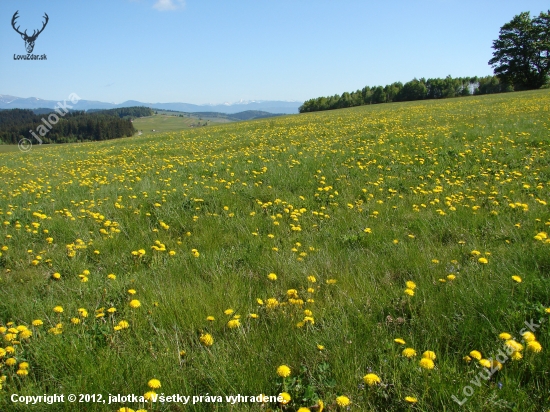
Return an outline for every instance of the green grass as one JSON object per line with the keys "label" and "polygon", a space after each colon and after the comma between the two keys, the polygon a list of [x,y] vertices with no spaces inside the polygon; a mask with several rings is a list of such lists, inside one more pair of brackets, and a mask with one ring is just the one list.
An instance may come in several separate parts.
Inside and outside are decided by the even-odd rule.
{"label": "green grass", "polygon": [[[7,376],[0,393],[0,410],[115,411],[124,406],[139,409],[136,403],[110,405],[93,403],[26,406],[10,402],[11,393],[34,395],[48,393],[145,394],[149,379],[160,379],[164,395],[276,395],[284,389],[293,397],[289,405],[220,404],[148,404],[147,411],[238,411],[295,410],[324,401],[325,411],[348,410],[335,404],[337,396],[349,396],[352,411],[497,411],[538,412],[550,408],[548,371],[550,338],[546,308],[550,307],[550,244],[541,233],[549,233],[549,90],[532,92],[364,107],[245,122],[95,143],[54,146],[35,151],[0,154],[0,247],[7,246],[0,257],[0,325],[27,326],[34,334],[27,340],[4,334],[3,348],[16,338],[14,359],[29,362],[28,376],[18,376],[16,367],[5,364],[10,353],[0,359],[0,375]],[[469,364],[462,359],[475,349],[489,360],[504,346],[498,335],[508,331],[518,342],[525,320],[541,325],[534,332],[543,349],[539,354],[524,349],[522,361],[506,360],[492,379],[472,382],[484,368],[474,359]],[[436,353],[434,370],[421,370],[419,360],[427,349]],[[380,376],[381,384],[369,387],[362,378],[369,372]],[[176,119],[156,119],[153,128],[176,127]],[[275,371],[283,363],[291,368],[291,375],[283,381]],[[451,398],[464,399],[463,388],[471,386],[473,393],[461,407]],[[213,346],[205,347],[198,337],[208,332],[214,337]],[[409,360],[400,355],[404,347],[415,348],[417,356]],[[415,296],[405,295],[406,281],[416,282]],[[242,326],[232,329],[226,324],[237,313]],[[89,315],[73,325],[79,308],[87,309]],[[129,329],[114,330],[122,319],[129,323]],[[414,406],[404,402],[407,395],[419,399]],[[277,299],[277,307],[267,308],[268,298]],[[141,302],[139,309],[128,305],[133,298]],[[30,325],[39,318],[44,326]],[[393,341],[404,338],[405,347]],[[52,311],[62,305],[63,314]]]}

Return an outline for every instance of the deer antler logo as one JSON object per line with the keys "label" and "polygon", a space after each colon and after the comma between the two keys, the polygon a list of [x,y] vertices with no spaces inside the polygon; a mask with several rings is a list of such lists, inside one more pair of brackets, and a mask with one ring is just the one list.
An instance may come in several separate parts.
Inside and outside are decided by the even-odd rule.
{"label": "deer antler logo", "polygon": [[21,35],[21,36],[25,42],[25,46],[28,54],[32,53],[34,48],[35,42],[40,33],[44,30],[49,20],[49,18],[47,14],[44,15],[45,21],[42,28],[38,32],[34,30],[31,36],[27,35],[27,30],[24,32],[19,31],[19,25],[16,29],[15,23],[16,25],[16,20],[19,16],[18,15],[18,11],[12,16],[12,26],[17,33]]}

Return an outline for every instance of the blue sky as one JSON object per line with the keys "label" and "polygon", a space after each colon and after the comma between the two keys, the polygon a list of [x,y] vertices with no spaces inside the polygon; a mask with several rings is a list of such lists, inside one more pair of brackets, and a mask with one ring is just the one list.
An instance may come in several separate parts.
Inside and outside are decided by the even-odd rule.
{"label": "blue sky", "polygon": [[[359,89],[367,85],[383,85],[396,81],[405,82],[415,77],[478,76],[493,74],[488,62],[492,55],[491,42],[498,37],[500,27],[522,11],[530,11],[532,15],[549,9],[548,1],[538,0],[500,0],[496,1],[444,0],[371,1],[366,0],[26,0],[0,0],[0,94],[61,100],[74,93],[84,99],[120,103],[126,100],[149,102],[223,103],[244,100],[302,100]],[[33,54],[47,54],[47,61],[15,61],[13,55],[26,53],[23,40],[11,27],[11,17],[19,9],[18,25],[30,32],[41,27],[43,12],[49,13],[50,22],[38,38]]]}

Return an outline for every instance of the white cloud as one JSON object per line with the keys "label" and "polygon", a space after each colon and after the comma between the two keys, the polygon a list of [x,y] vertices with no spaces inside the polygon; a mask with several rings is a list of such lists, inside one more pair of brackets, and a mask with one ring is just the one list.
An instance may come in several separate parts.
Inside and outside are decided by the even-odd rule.
{"label": "white cloud", "polygon": [[153,9],[154,8],[161,11],[168,11],[180,9],[185,7],[185,0],[156,0],[155,4],[153,5]]}

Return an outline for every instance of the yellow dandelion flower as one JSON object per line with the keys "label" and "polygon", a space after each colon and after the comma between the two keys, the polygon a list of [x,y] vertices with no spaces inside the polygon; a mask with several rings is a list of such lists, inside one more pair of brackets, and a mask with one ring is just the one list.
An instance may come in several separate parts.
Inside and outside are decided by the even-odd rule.
{"label": "yellow dandelion flower", "polygon": [[121,320],[120,322],[119,320],[118,327],[122,329],[126,329],[129,328],[129,323],[127,321],[123,320]]}
{"label": "yellow dandelion flower", "polygon": [[484,367],[487,368],[491,368],[492,364],[491,361],[490,361],[486,359],[481,359],[480,361],[479,359],[479,364]]}
{"label": "yellow dandelion flower", "polygon": [[28,339],[32,336],[32,332],[29,330],[23,330],[19,335],[20,339]]}
{"label": "yellow dandelion flower", "polygon": [[409,396],[405,397],[404,400],[408,403],[409,403],[413,404],[418,402],[417,398]]}
{"label": "yellow dandelion flower", "polygon": [[349,405],[350,404],[350,400],[348,397],[344,396],[338,396],[336,399],[336,403],[341,407],[345,407]]}
{"label": "yellow dandelion flower", "polygon": [[278,376],[285,378],[291,375],[291,369],[286,365],[281,365],[277,368],[277,372]]}
{"label": "yellow dandelion flower", "polygon": [[278,300],[275,298],[268,298],[266,302],[266,306],[268,309],[272,309],[276,308],[279,304]]}
{"label": "yellow dandelion flower", "polygon": [[422,368],[431,370],[432,369],[435,367],[433,360],[426,358],[423,357],[419,362],[419,364]]}
{"label": "yellow dandelion flower", "polygon": [[157,379],[152,379],[148,381],[148,386],[152,389],[157,389],[161,387],[161,382]]}
{"label": "yellow dandelion flower", "polygon": [[212,346],[214,341],[212,335],[208,334],[202,334],[199,339],[202,344],[206,346]]}
{"label": "yellow dandelion flower", "polygon": [[434,360],[436,359],[436,355],[435,352],[431,351],[425,351],[422,355],[423,358],[425,358],[429,359]]}
{"label": "yellow dandelion flower", "polygon": [[399,344],[404,345],[406,343],[403,339],[399,338],[395,338],[397,339],[394,339],[394,343],[395,342]]}
{"label": "yellow dandelion flower", "polygon": [[509,333],[505,332],[499,334],[499,338],[503,340],[510,340],[512,337]]}
{"label": "yellow dandelion flower", "polygon": [[227,308],[224,312],[225,315],[232,315],[234,312],[234,310],[230,308],[228,310]]}
{"label": "yellow dandelion flower", "polygon": [[366,374],[363,378],[364,381],[367,385],[372,386],[380,383],[381,381],[380,377],[373,373]]}
{"label": "yellow dandelion flower", "polygon": [[535,341],[536,339],[536,337],[532,332],[528,331],[524,333],[523,332],[522,338],[527,342]]}
{"label": "yellow dandelion flower", "polygon": [[237,328],[242,325],[238,319],[233,319],[229,321],[228,320],[227,326],[231,329]]}
{"label": "yellow dandelion flower", "polygon": [[402,352],[402,356],[409,358],[411,358],[417,355],[415,349],[411,348],[405,348]]}
{"label": "yellow dandelion flower", "polygon": [[512,339],[505,341],[505,345],[509,348],[515,351],[517,351],[519,352],[523,350],[523,345],[519,343]]}
{"label": "yellow dandelion flower", "polygon": [[267,278],[272,281],[273,281],[277,280],[277,275],[275,273],[272,273],[268,274]]}
{"label": "yellow dandelion flower", "polygon": [[133,308],[139,308],[141,305],[140,301],[136,299],[134,299],[129,302],[129,306]]}
{"label": "yellow dandelion flower", "polygon": [[284,405],[288,404],[291,400],[291,398],[290,394],[286,392],[282,392],[281,394],[280,392],[280,398],[282,398],[283,399],[279,402]]}
{"label": "yellow dandelion flower", "polygon": [[474,359],[479,360],[483,359],[482,358],[482,356],[480,352],[476,350],[472,350],[469,355]]}
{"label": "yellow dandelion flower", "polygon": [[33,326],[39,326],[43,325],[43,321],[39,319],[35,319],[37,320],[33,320],[32,323]]}
{"label": "yellow dandelion flower", "polygon": [[514,351],[511,356],[512,360],[515,361],[521,360],[523,357],[523,355],[518,351]]}
{"label": "yellow dandelion flower", "polygon": [[417,285],[416,286],[415,282],[409,280],[409,281],[406,282],[406,286],[408,289],[412,289],[412,290],[416,289]]}
{"label": "yellow dandelion flower", "polygon": [[482,257],[478,259],[478,262],[482,264],[487,264],[488,262],[488,260],[486,258]]}
{"label": "yellow dandelion flower", "polygon": [[62,313],[63,311],[63,307],[59,306],[57,306],[53,308],[53,311],[56,313]]}
{"label": "yellow dandelion flower", "polygon": [[515,275],[511,277],[515,282],[520,283],[522,282],[522,278],[516,275]]}
{"label": "yellow dandelion flower", "polygon": [[296,289],[288,289],[286,293],[288,297],[295,298],[293,299],[298,299],[298,293]]}
{"label": "yellow dandelion flower", "polygon": [[404,290],[404,292],[405,294],[410,296],[414,296],[415,293],[413,289],[410,289],[408,288]]}
{"label": "yellow dandelion flower", "polygon": [[531,352],[538,353],[542,351],[542,347],[540,343],[534,340],[533,341],[529,341],[527,344],[527,350]]}

